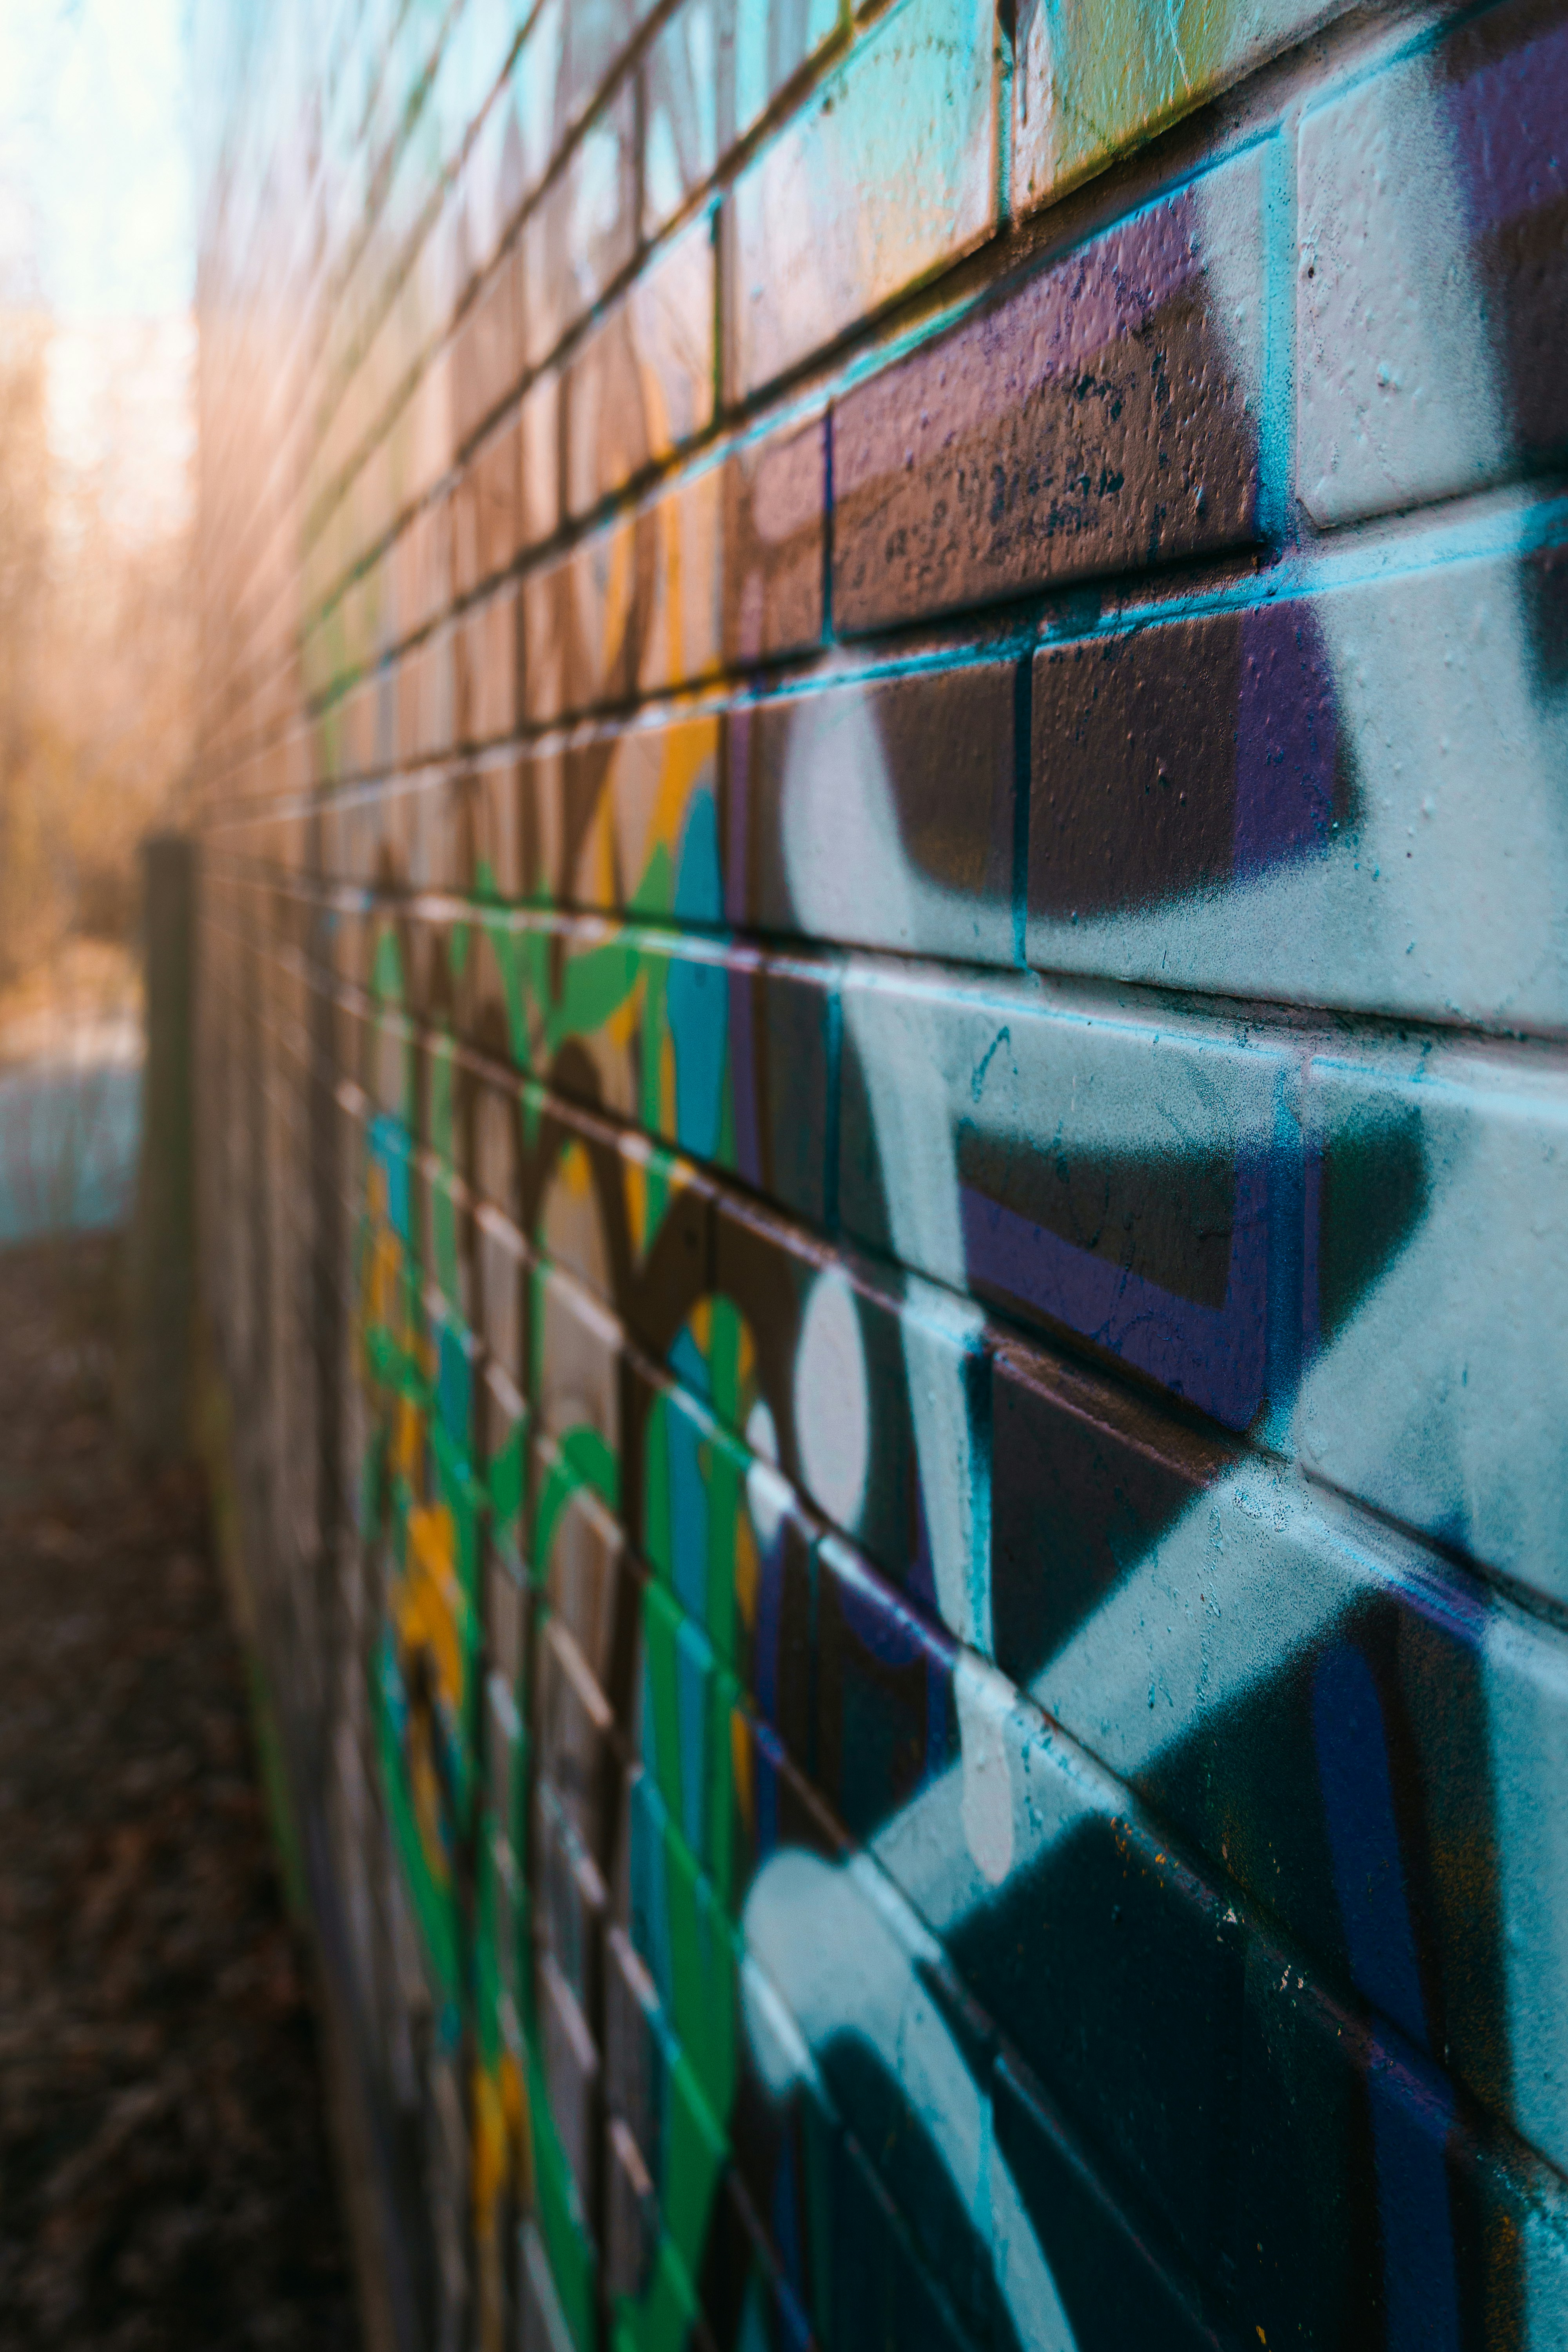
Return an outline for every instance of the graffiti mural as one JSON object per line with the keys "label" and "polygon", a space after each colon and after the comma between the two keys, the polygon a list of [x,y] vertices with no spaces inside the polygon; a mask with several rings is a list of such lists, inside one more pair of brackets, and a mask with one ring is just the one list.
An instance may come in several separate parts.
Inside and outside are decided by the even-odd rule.
{"label": "graffiti mural", "polygon": [[390,2300],[408,2346],[624,2352],[1168,2347],[1553,2347],[1568,2332],[1568,935],[1567,16],[1561,5],[994,8],[991,0],[588,0],[345,5],[209,15],[203,300],[205,663],[203,1252],[264,1669],[286,1726],[320,1937],[362,2093]]}

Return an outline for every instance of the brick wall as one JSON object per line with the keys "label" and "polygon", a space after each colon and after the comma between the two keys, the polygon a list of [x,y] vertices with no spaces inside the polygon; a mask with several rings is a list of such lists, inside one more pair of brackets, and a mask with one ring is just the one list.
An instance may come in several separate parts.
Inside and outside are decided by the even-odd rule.
{"label": "brick wall", "polygon": [[321,1935],[363,2081],[392,2295],[411,2347],[1559,2347],[1568,2333],[1568,10],[1119,0],[235,0],[202,13],[203,1260],[268,1681],[285,1724]]}

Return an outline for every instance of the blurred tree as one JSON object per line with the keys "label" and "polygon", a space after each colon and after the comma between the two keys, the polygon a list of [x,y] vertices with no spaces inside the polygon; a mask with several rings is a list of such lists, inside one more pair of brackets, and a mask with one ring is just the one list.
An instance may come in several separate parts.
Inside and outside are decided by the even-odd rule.
{"label": "blurred tree", "polygon": [[46,387],[48,323],[38,309],[16,305],[0,313],[0,979],[13,979],[42,942],[28,883],[40,865],[39,790],[45,761],[38,683],[46,654],[48,565],[48,468]]}
{"label": "blurred tree", "polygon": [[113,319],[58,323],[35,306],[0,308],[0,982],[38,970],[72,938],[128,942],[134,904],[136,842],[177,812],[191,751],[195,635],[190,538],[190,416],[194,337],[188,319]]}

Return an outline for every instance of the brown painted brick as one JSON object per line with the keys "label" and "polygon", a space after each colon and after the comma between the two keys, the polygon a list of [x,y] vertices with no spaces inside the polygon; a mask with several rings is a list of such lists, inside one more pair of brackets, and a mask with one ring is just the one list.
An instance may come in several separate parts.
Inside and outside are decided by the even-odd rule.
{"label": "brown painted brick", "polygon": [[521,401],[519,412],[520,463],[518,542],[520,550],[528,549],[553,536],[561,519],[559,409],[559,378],[553,370],[546,370],[534,381]]}
{"label": "brown painted brick", "polygon": [[1024,284],[1001,302],[846,394],[834,407],[834,610],[840,628],[868,629],[1065,581],[1247,542],[1258,530],[1259,469],[1256,405],[1262,296],[1259,163],[1248,155],[1109,232]]}
{"label": "brown painted brick", "polygon": [[515,385],[521,373],[523,333],[514,248],[508,248],[484,280],[458,324],[452,348],[454,425],[458,442],[462,445]]}
{"label": "brown painted brick", "polygon": [[458,698],[457,729],[459,740],[470,743],[485,742],[512,734],[518,718],[518,591],[509,583],[465,613],[458,627],[456,690]]}
{"label": "brown painted brick", "polygon": [[517,549],[519,428],[515,411],[497,427],[471,457],[456,488],[453,504],[453,589],[459,598],[510,566]]}
{"label": "brown painted brick", "polygon": [[724,604],[725,656],[734,665],[801,650],[821,641],[824,623],[824,549],[826,466],[826,419],[816,419],[803,428],[781,431],[736,449],[727,462],[724,485],[726,588]]}
{"label": "brown painted brick", "polygon": [[1146,907],[1225,886],[1286,861],[1323,854],[1352,813],[1351,780],[1342,753],[1327,655],[1315,610],[1301,603],[1285,602],[1215,614],[1044,650],[1035,658],[1029,868],[1030,914],[1043,919]]}

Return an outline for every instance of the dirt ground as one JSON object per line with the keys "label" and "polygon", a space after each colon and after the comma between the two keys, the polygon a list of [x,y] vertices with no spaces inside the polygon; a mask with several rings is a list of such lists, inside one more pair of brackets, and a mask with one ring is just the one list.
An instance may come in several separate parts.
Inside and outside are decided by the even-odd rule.
{"label": "dirt ground", "polygon": [[348,2246],[333,2184],[307,1969],[284,1909],[252,1753],[243,1673],[215,1569],[198,1475],[138,1473],[114,1442],[112,1411],[113,1244],[94,1239],[0,1253],[0,2347],[153,2352],[358,2346]]}

